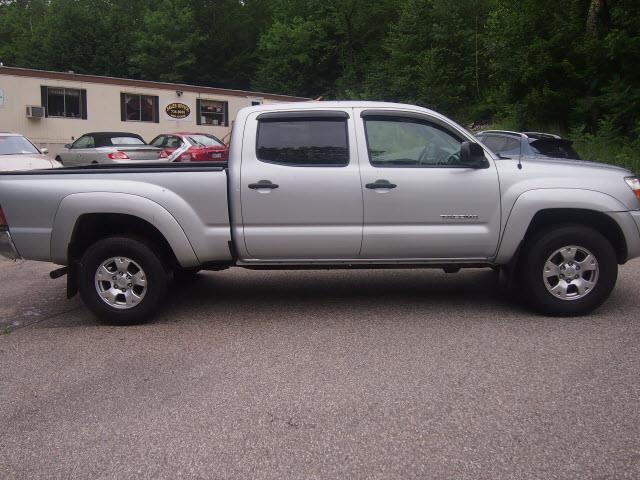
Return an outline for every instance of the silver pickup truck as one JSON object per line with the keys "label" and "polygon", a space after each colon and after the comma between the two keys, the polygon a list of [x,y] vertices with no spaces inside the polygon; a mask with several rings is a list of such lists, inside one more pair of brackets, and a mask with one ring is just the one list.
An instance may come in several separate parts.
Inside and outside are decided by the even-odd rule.
{"label": "silver pickup truck", "polygon": [[0,175],[0,252],[6,256],[51,262],[61,265],[51,276],[67,275],[68,297],[78,292],[88,307],[102,319],[121,324],[145,321],[159,308],[172,277],[200,269],[218,270],[234,266],[257,269],[439,267],[450,273],[466,267],[490,267],[504,272],[509,285],[541,313],[564,316],[587,314],[606,300],[615,285],[618,265],[640,255],[640,182],[627,170],[607,165],[571,160],[537,159],[499,159],[460,126],[433,111],[409,105],[369,102],[315,102],[256,106],[240,110],[233,129],[228,166],[201,164],[100,165]]}

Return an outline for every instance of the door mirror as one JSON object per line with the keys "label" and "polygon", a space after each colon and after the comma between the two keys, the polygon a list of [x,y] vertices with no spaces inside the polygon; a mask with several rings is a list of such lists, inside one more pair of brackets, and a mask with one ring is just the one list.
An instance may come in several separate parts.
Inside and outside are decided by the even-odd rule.
{"label": "door mirror", "polygon": [[71,148],[71,144],[65,144],[64,147],[65,149],[69,149]]}
{"label": "door mirror", "polygon": [[487,168],[488,163],[484,155],[484,150],[479,144],[474,142],[465,141],[461,143],[460,152],[460,164],[472,168]]}
{"label": "door mirror", "polygon": [[45,148],[40,148],[41,153],[46,155],[46,154],[50,153],[49,152],[48,148],[44,147]]}

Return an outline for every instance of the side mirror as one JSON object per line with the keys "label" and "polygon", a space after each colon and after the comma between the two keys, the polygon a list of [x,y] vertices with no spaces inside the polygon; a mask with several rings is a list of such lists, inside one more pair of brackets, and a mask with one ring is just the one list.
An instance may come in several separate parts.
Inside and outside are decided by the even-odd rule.
{"label": "side mirror", "polygon": [[64,147],[65,149],[69,149],[71,148],[71,144],[65,144]]}
{"label": "side mirror", "polygon": [[46,155],[46,154],[50,153],[49,152],[48,148],[44,147],[45,148],[40,148],[41,153]]}
{"label": "side mirror", "polygon": [[485,157],[483,148],[479,144],[474,142],[465,141],[461,143],[460,156],[460,164],[472,168],[487,168],[488,163]]}

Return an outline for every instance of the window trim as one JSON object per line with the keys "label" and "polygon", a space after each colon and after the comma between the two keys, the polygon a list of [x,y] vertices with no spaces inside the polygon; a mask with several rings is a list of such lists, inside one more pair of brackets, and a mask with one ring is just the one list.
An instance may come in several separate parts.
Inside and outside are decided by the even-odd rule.
{"label": "window trim", "polygon": [[450,135],[458,140],[462,143],[468,140],[458,132],[446,126],[434,121],[429,117],[411,112],[402,112],[372,111],[362,111],[361,116],[364,130],[367,149],[366,153],[371,167],[384,169],[393,168],[433,169],[437,168],[454,169],[469,169],[473,168],[465,165],[375,165],[372,161],[370,151],[369,135],[367,129],[367,120],[373,118],[378,120],[395,121],[401,122],[406,121],[425,124]]}
{"label": "window trim", "polygon": [[[159,96],[142,93],[134,92],[129,92],[125,91],[120,93],[121,121],[131,123],[143,123],[147,124],[152,123],[159,123]],[[153,101],[153,113],[155,118],[152,120],[128,120],[126,117],[126,96],[152,97]],[[140,118],[142,118],[142,113],[140,110]]]}
{"label": "window trim", "polygon": [[[208,127],[229,127],[229,107],[228,109],[229,102],[225,100],[222,100],[210,98],[196,98],[196,125],[202,125]],[[208,101],[222,103],[223,105],[223,123],[217,125],[202,123],[201,113],[202,101]]]}
{"label": "window trim", "polygon": [[[45,118],[67,119],[72,120],[84,120],[88,119],[87,108],[87,93],[85,89],[74,87],[57,86],[47,85],[40,85],[41,93],[41,104],[44,108],[45,112]],[[48,94],[49,88],[61,88],[65,93],[63,93],[63,99],[65,107],[65,113],[66,115],[66,90],[77,90],[80,94],[79,102],[80,108],[80,116],[76,117],[53,115],[49,115]]]}
{"label": "window trim", "polygon": [[[327,111],[319,112],[315,112],[311,115],[307,112],[275,112],[260,114],[256,119],[257,124],[255,146],[255,157],[259,162],[286,167],[303,168],[344,168],[351,165],[351,147],[348,122],[349,116],[344,112],[339,111],[335,112]],[[260,126],[261,122],[276,123],[287,119],[291,121],[295,119],[300,120],[315,121],[319,121],[323,119],[332,119],[344,122],[346,142],[347,144],[347,162],[343,164],[303,164],[285,163],[262,159],[258,153],[258,145]]]}

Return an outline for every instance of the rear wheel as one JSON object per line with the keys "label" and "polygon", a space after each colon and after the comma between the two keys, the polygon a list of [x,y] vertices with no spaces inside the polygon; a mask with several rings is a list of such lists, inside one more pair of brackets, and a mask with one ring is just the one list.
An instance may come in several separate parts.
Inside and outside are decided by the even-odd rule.
{"label": "rear wheel", "polygon": [[587,314],[599,306],[608,298],[616,283],[618,266],[616,254],[610,242],[600,233],[590,228],[576,225],[558,226],[538,233],[526,244],[522,266],[515,282],[525,286],[520,292],[533,308],[545,314],[560,316],[575,316]]}
{"label": "rear wheel", "polygon": [[87,250],[80,263],[79,278],[79,288],[80,294],[87,307],[102,320],[108,323],[122,325],[141,323],[149,319],[159,308],[167,288],[167,275],[159,255],[148,245],[140,240],[127,237],[110,237],[96,243]]}

